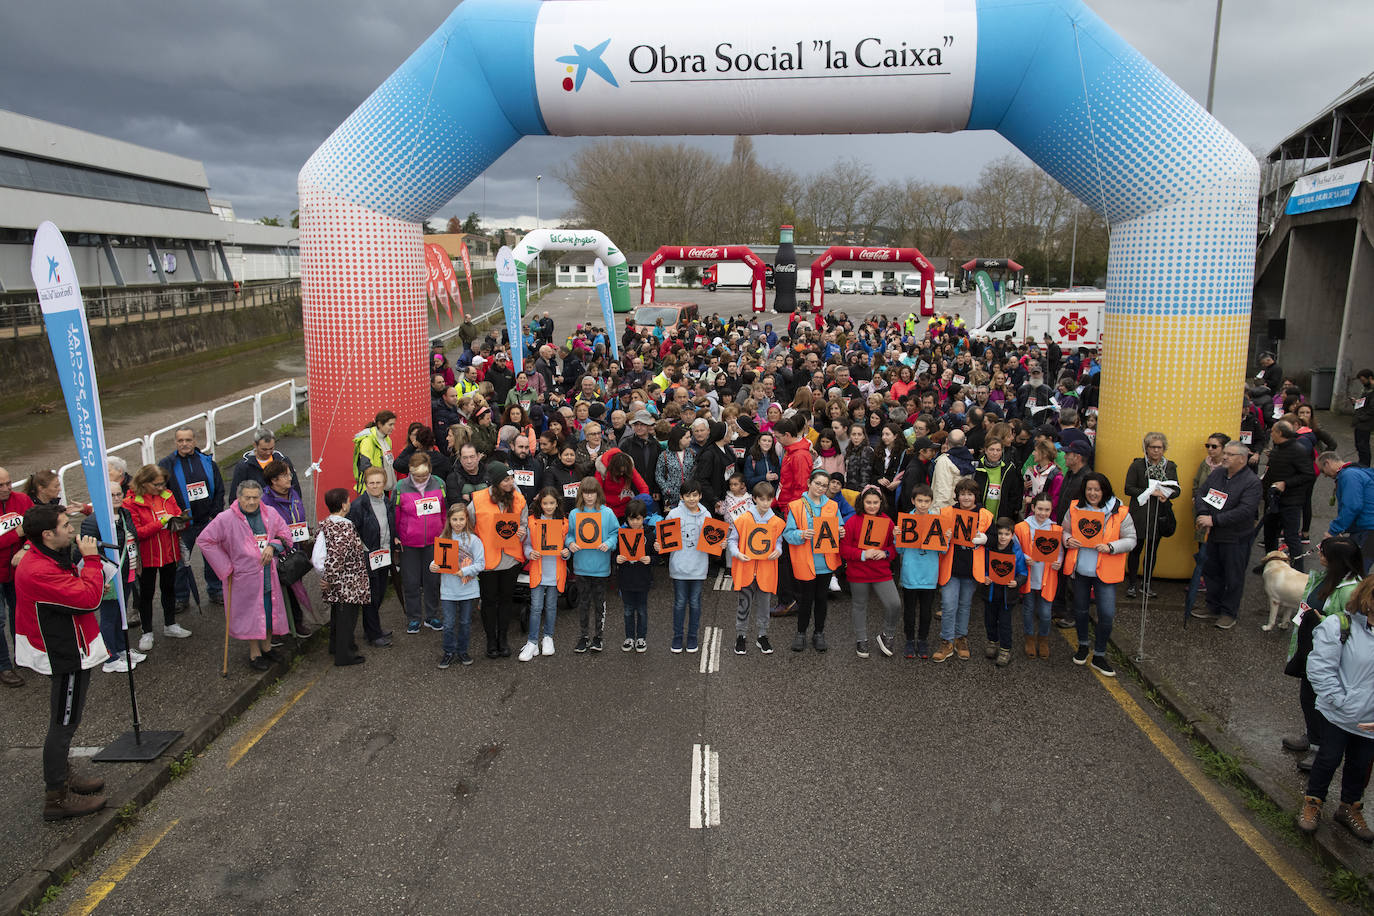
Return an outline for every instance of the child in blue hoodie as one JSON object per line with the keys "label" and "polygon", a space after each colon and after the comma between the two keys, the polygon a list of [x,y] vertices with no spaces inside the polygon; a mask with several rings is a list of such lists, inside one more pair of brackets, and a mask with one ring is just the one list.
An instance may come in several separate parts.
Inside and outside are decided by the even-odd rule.
{"label": "child in blue hoodie", "polygon": [[[931,656],[928,641],[935,598],[939,589],[939,551],[910,547],[900,547],[896,549],[900,559],[900,584],[903,596],[903,619],[906,642],[904,657],[927,659]],[[933,490],[925,484],[913,488],[913,514],[939,514],[933,507]],[[917,627],[917,610],[919,606],[919,631]]]}
{"label": "child in blue hoodie", "polygon": [[[576,507],[570,512],[566,545],[571,553],[573,572],[577,575],[581,633],[579,640],[574,649],[575,653],[598,652],[603,650],[604,610],[606,586],[611,570],[610,552],[618,545],[618,522],[613,512],[606,506],[602,486],[594,476],[583,477],[579,487]],[[599,516],[601,523],[601,541],[598,547],[579,548],[576,537],[578,521],[588,516]],[[595,635],[589,640],[590,619],[594,611],[596,616]]]}
{"label": "child in blue hoodie", "polygon": [[[984,555],[985,568],[983,578],[988,587],[985,603],[985,625],[988,642],[985,651],[986,658],[995,659],[997,667],[1004,667],[1010,663],[1012,642],[1012,616],[1020,595],[1019,589],[1027,580],[1028,571],[1025,556],[1014,533],[1014,524],[1008,517],[997,520],[995,537],[988,541]],[[992,581],[991,574],[994,563],[1011,563],[1016,584],[1004,585]]]}
{"label": "child in blue hoodie", "polygon": [[[670,649],[674,653],[681,653],[685,647],[687,653],[696,653],[699,647],[698,637],[701,614],[701,595],[703,583],[707,575],[710,554],[697,549],[697,543],[704,521],[711,516],[700,504],[702,492],[701,484],[695,480],[687,480],[680,487],[680,503],[669,512],[667,518],[681,518],[681,548],[669,554],[669,574],[674,586],[673,626],[675,630]],[[686,622],[686,637],[684,641],[684,622]]]}

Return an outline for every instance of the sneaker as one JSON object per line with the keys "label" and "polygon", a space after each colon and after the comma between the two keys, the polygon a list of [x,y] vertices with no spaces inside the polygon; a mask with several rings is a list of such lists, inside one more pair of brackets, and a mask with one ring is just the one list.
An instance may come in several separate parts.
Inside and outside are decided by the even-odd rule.
{"label": "sneaker", "polygon": [[1088,645],[1079,645],[1073,656],[1073,663],[1080,666],[1086,664],[1091,653]]}
{"label": "sneaker", "polygon": [[173,638],[181,639],[190,637],[193,634],[179,624],[173,624],[164,628],[163,635]]}
{"label": "sneaker", "polygon": [[806,635],[802,633],[797,633],[794,637],[791,646],[792,652],[801,652],[805,650],[806,644]]}
{"label": "sneaker", "polygon": [[1305,756],[1298,760],[1296,764],[1297,769],[1302,772],[1310,772],[1314,765],[1317,754],[1317,746],[1314,745]]}
{"label": "sneaker", "polygon": [[916,656],[920,659],[929,659],[931,655],[928,641],[924,639],[918,639],[916,646]]}
{"label": "sneaker", "polygon": [[590,646],[590,642],[587,636],[584,635],[579,637],[574,649],[574,653],[582,654],[587,652]]}
{"label": "sneaker", "polygon": [[946,660],[955,654],[955,648],[953,642],[946,640],[942,640],[940,646],[931,657],[933,661],[939,663]]}
{"label": "sneaker", "polygon": [[1008,666],[1011,660],[1011,654],[1010,649],[1000,648],[997,653],[995,663],[998,668]]}
{"label": "sneaker", "polygon": [[968,640],[966,636],[956,638],[954,643],[956,654],[959,660],[968,660],[970,657],[970,651],[968,645]]}
{"label": "sneaker", "polygon": [[674,636],[671,643],[670,651],[675,654],[680,654],[683,650],[683,640],[681,636]]}
{"label": "sneaker", "polygon": [[828,644],[824,632],[817,632],[813,634],[812,643],[815,650],[819,652],[825,652],[828,648]]}
{"label": "sneaker", "polygon": [[555,655],[555,645],[551,636],[543,636],[541,644],[541,649],[540,654],[547,657]]}
{"label": "sneaker", "polygon": [[593,637],[590,644],[591,651],[596,652],[602,652],[604,647],[602,636],[598,635]]}
{"label": "sneaker", "polygon": [[630,652],[634,650],[635,644],[635,640],[627,637],[622,643],[621,647],[623,652]]}
{"label": "sneaker", "polygon": [[892,648],[894,638],[880,632],[876,637],[876,643],[879,650],[885,657],[892,657],[893,653]]}
{"label": "sneaker", "polygon": [[430,629],[436,631],[442,631],[443,627],[442,621],[436,617],[432,617],[424,620],[424,625]]}
{"label": "sneaker", "polygon": [[1214,626],[1219,629],[1228,630],[1232,628],[1236,625],[1237,620],[1235,617],[1227,616],[1221,616],[1216,621]]}
{"label": "sneaker", "polygon": [[438,664],[438,669],[443,670],[449,668],[456,659],[456,653],[444,652]]}
{"label": "sneaker", "polygon": [[859,658],[866,659],[870,657],[868,642],[867,640],[856,641],[856,653]]}
{"label": "sneaker", "polygon": [[465,652],[459,652],[457,655],[458,662],[463,666],[469,666],[473,664],[472,658]]}
{"label": "sneaker", "polygon": [[643,653],[647,651],[647,640],[643,638],[640,638],[635,641],[635,651],[638,653]]}
{"label": "sneaker", "polygon": [[102,671],[105,673],[127,673],[130,669],[130,665],[128,659],[122,655],[113,657],[102,665]]}
{"label": "sneaker", "polygon": [[841,592],[841,586],[836,578],[832,577],[829,584],[829,591],[836,593]]}
{"label": "sneaker", "polygon": [[1218,619],[1217,615],[1204,608],[1196,609],[1190,612],[1190,616],[1196,619],[1214,621]]}
{"label": "sneaker", "polygon": [[128,658],[136,665],[145,661],[147,656],[140,652],[130,647],[127,651]]}
{"label": "sneaker", "polygon": [[411,635],[418,634],[421,629],[421,623],[417,620],[411,620],[407,622],[406,633]]}
{"label": "sneaker", "polygon": [[1305,753],[1310,749],[1311,743],[1307,736],[1305,734],[1294,736],[1286,736],[1282,738],[1281,743],[1284,749],[1292,752]]}
{"label": "sneaker", "polygon": [[1114,667],[1106,657],[1105,655],[1093,655],[1091,662],[1091,666],[1099,673],[1107,677],[1116,677],[1116,671]]}
{"label": "sneaker", "polygon": [[528,662],[539,655],[539,648],[537,643],[533,642],[526,642],[522,648],[518,656],[518,661],[523,662]]}
{"label": "sneaker", "polygon": [[908,659],[913,659],[917,657],[916,644],[914,640],[907,640],[904,649],[904,657]]}
{"label": "sneaker", "polygon": [[152,650],[154,643],[154,635],[150,632],[142,635],[139,640],[138,649],[142,652],[146,653]]}
{"label": "sneaker", "polygon": [[1335,821],[1348,829],[1355,837],[1366,843],[1374,842],[1374,832],[1369,827],[1362,813],[1362,802],[1348,804],[1344,803],[1339,804],[1334,816]]}
{"label": "sneaker", "polygon": [[985,646],[985,658],[990,660],[996,658],[1000,649],[996,643],[989,642]]}
{"label": "sneaker", "polygon": [[765,655],[774,653],[770,641],[767,635],[759,635],[756,639],[756,645],[760,652]]}
{"label": "sneaker", "polygon": [[686,640],[685,649],[687,653],[696,653],[699,649],[698,637],[690,634]]}
{"label": "sneaker", "polygon": [[734,651],[736,655],[743,655],[747,654],[747,638],[742,634],[738,634],[735,642]]}

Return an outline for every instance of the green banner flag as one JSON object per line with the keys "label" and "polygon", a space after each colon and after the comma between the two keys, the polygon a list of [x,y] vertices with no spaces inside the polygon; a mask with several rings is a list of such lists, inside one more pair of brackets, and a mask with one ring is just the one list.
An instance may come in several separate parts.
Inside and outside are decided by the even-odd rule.
{"label": "green banner flag", "polygon": [[980,270],[974,274],[974,280],[980,302],[987,316],[992,317],[999,308],[991,279],[986,271]]}

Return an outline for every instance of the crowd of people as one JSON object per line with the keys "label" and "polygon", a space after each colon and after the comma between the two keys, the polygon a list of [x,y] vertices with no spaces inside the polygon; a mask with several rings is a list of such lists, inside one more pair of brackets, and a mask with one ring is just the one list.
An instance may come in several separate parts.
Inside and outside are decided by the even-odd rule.
{"label": "crowd of people", "polygon": [[[855,654],[967,660],[973,605],[983,607],[984,656],[1001,668],[1013,662],[1018,616],[1025,659],[1049,659],[1053,626],[1074,630],[1073,662],[1115,676],[1107,651],[1119,595],[1155,597],[1154,562],[1163,539],[1186,536],[1195,544],[1207,600],[1192,615],[1229,630],[1240,616],[1251,545],[1258,530],[1299,569],[1308,550],[1313,485],[1319,472],[1335,478],[1340,510],[1328,533],[1359,550],[1374,524],[1374,473],[1366,466],[1374,401],[1356,400],[1356,464],[1342,461],[1298,388],[1267,353],[1245,388],[1237,438],[1213,433],[1201,466],[1179,471],[1164,432],[1149,432],[1123,479],[1116,483],[1094,467],[1100,369],[1095,353],[1043,341],[976,340],[949,316],[852,319],[836,311],[823,316],[699,318],[674,327],[627,325],[612,358],[610,330],[580,325],[559,341],[548,315],[529,322],[518,373],[506,340],[469,336],[454,360],[437,347],[430,357],[431,415],[400,430],[395,412],[384,408],[353,439],[353,487],[324,493],[329,516],[311,531],[294,468],[265,429],[235,465],[229,485],[190,429],[177,431],[175,451],[157,464],[132,470],[112,461],[110,494],[124,548],[118,572],[90,607],[103,641],[68,672],[79,678],[95,664],[120,672],[146,659],[157,633],[177,639],[192,635],[175,618],[198,595],[189,557],[199,544],[208,600],[228,606],[228,635],[247,644],[247,664],[265,670],[282,635],[309,633],[304,578],[313,568],[329,611],[335,664],[358,665],[357,620],[372,647],[392,645],[379,611],[390,587],[400,600],[407,634],[442,632],[439,668],[470,664],[471,620],[477,612],[489,659],[553,656],[556,612],[578,609],[577,653],[604,651],[606,604],[618,592],[624,620],[623,652],[649,649],[648,595],[658,575],[672,582],[673,608],[665,641],[671,653],[700,651],[702,585],[714,571],[728,573],[737,597],[735,653],[773,653],[769,625],[785,618],[793,652],[826,651],[829,602],[848,593]],[[15,661],[45,673],[58,671],[23,587],[24,556],[53,532],[27,523],[32,508],[0,472],[0,589],[19,614]],[[1326,669],[1302,682],[1309,743],[1330,754],[1374,753],[1363,733],[1336,742],[1323,693],[1339,675]],[[114,587],[123,588],[141,635],[137,647],[123,644]],[[86,574],[58,534],[51,558],[73,582]],[[55,505],[61,491],[39,473],[30,478],[32,506]],[[1330,660],[1327,623],[1325,615],[1305,658]],[[7,653],[0,661],[0,682],[19,680]],[[1363,609],[1359,591],[1341,592],[1344,609]],[[155,631],[152,598],[161,590],[162,627]],[[63,792],[55,816],[81,805]],[[516,620],[526,637],[517,648],[509,641]],[[48,788],[61,782],[54,758]],[[1358,378],[1374,394],[1374,372]],[[882,608],[870,627],[869,604]]]}

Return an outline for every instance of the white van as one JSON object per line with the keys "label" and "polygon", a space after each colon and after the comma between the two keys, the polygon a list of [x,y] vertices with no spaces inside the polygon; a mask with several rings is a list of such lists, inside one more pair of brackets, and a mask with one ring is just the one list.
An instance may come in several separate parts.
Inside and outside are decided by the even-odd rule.
{"label": "white van", "polygon": [[921,278],[920,274],[907,274],[902,282],[902,295],[919,297],[921,294]]}
{"label": "white van", "polygon": [[949,297],[951,290],[951,280],[947,277],[937,275],[934,279],[934,297]]}
{"label": "white van", "polygon": [[1047,333],[1063,347],[1087,347],[1094,350],[1100,349],[1105,305],[1105,291],[1091,288],[1076,288],[1072,290],[1031,292],[1009,303],[1006,308],[969,332],[972,338],[1001,338],[1019,342],[1029,338],[1041,343]]}

